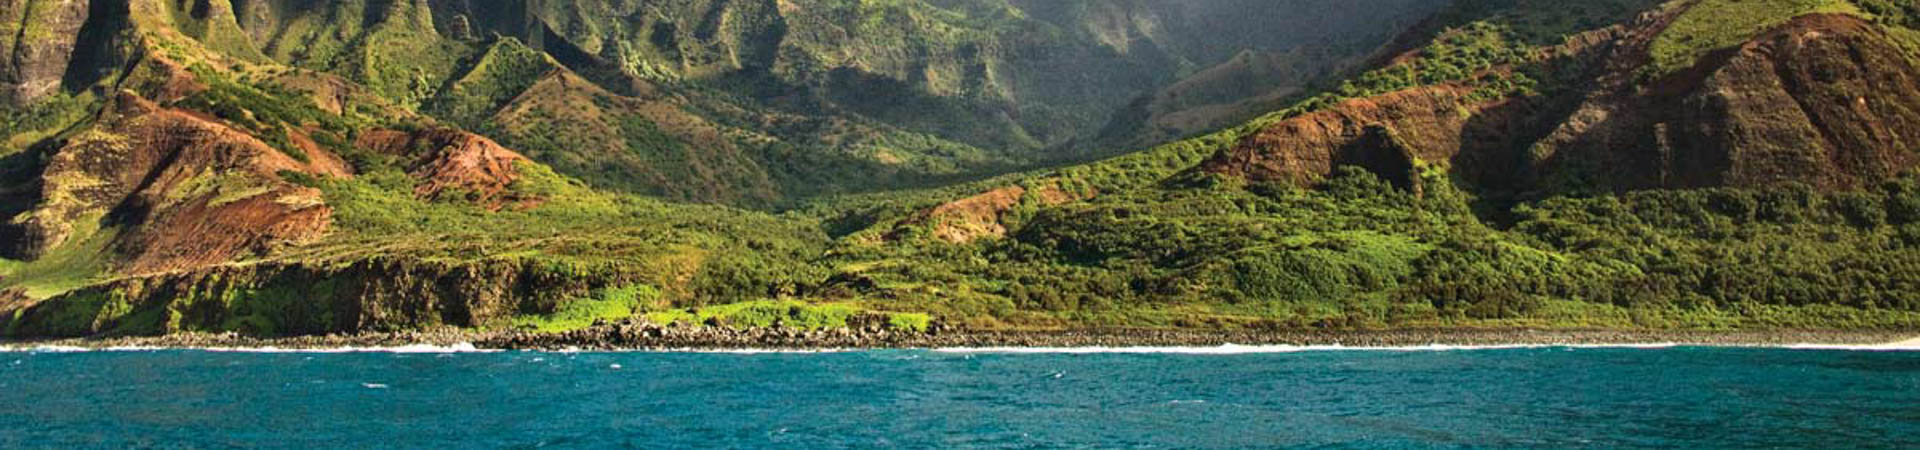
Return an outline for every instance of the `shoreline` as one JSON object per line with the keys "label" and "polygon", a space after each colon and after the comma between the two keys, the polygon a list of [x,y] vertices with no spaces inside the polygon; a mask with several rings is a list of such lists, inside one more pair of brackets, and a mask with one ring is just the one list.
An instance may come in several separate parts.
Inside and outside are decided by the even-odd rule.
{"label": "shoreline", "polygon": [[497,350],[565,351],[788,351],[918,349],[993,352],[1068,350],[1165,351],[1244,347],[1276,349],[1425,349],[1548,346],[1599,346],[1626,347],[1704,346],[1857,349],[1920,349],[1920,331],[1757,330],[1752,331],[1448,329],[1361,331],[1292,330],[1288,331],[1146,330],[1016,331],[938,331],[927,333],[906,333],[883,330],[799,330],[775,328],[738,330],[706,327],[666,327],[620,324],[552,334],[517,331],[442,330],[276,338],[259,338],[228,334],[185,333],[161,336],[23,340],[0,340],[0,351],[28,351],[36,349],[121,350],[308,351],[474,351]]}

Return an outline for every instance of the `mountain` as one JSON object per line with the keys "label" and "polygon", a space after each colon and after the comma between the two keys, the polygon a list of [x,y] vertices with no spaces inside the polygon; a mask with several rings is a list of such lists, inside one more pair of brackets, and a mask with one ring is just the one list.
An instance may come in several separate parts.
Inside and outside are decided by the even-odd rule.
{"label": "mountain", "polygon": [[1069,329],[1096,327],[1233,329],[1521,327],[1596,328],[1915,328],[1920,320],[1920,182],[1911,175],[1920,116],[1920,7],[1891,0],[1453,0],[1036,1],[1020,0],[502,0],[0,0],[0,131],[0,335],[25,337],[227,331],[270,336],[453,327],[561,330],[627,318],[737,326],[841,326],[875,316],[899,328]]}
{"label": "mountain", "polygon": [[[1323,0],[1187,2],[962,0],[958,1],[769,0],[639,1],[209,1],[202,11],[214,22],[201,40],[233,43],[228,53],[261,56],[281,64],[342,75],[396,104],[495,138],[596,187],[675,199],[754,207],[783,206],[813,196],[935,184],[1002,173],[1039,163],[1086,158],[1100,153],[1084,145],[1130,104],[1210,67],[1227,66],[1244,54],[1300,66],[1231,68],[1256,81],[1239,88],[1282,96],[1319,76],[1345,67],[1441,3],[1434,0],[1382,0],[1384,9],[1359,8]],[[1150,136],[1117,135],[1107,138],[1161,141],[1218,127],[1255,111],[1230,92],[1158,108],[1153,115],[1197,115],[1164,125]]]}
{"label": "mountain", "polygon": [[885,195],[819,207],[839,241],[828,259],[843,286],[988,328],[1170,327],[1284,329],[1507,327],[1652,328],[1912,328],[1916,303],[1915,146],[1916,7],[1894,2],[1794,1],[1593,1],[1572,8],[1560,1],[1492,0],[1456,3],[1398,37],[1369,69],[1241,126],[1109,160],[917,193]]}
{"label": "mountain", "polygon": [[[1262,127],[1256,134],[1204,164],[1203,170],[1261,180],[1309,181],[1326,175],[1345,160],[1364,166],[1393,167],[1411,165],[1401,154],[1427,161],[1448,163],[1467,180],[1484,187],[1550,192],[1660,188],[1757,187],[1797,181],[1823,190],[1871,186],[1914,167],[1911,137],[1920,131],[1920,70],[1915,69],[1910,29],[1878,27],[1863,9],[1845,2],[1780,2],[1774,16],[1732,3],[1704,2],[1651,12],[1617,26],[1583,32],[1558,45],[1510,52],[1497,42],[1462,42],[1508,55],[1468,69],[1484,72],[1475,76],[1340,104]],[[1731,39],[1710,35],[1743,28],[1750,36]],[[1722,38],[1732,45],[1689,48]]]}

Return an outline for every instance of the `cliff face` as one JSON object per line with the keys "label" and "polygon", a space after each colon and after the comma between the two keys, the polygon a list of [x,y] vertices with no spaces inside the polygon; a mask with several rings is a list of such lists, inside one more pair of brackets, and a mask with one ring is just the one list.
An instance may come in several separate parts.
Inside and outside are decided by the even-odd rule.
{"label": "cliff face", "polygon": [[[550,312],[563,300],[619,281],[614,275],[558,276],[534,265],[502,260],[467,264],[438,263],[397,259],[368,259],[340,265],[277,264],[212,268],[207,270],[127,279],[85,288],[21,309],[17,318],[0,321],[0,337],[74,337],[100,335],[151,335],[195,331],[233,331],[262,336],[290,336],[387,330],[411,330],[441,326],[475,327],[516,314]],[[9,303],[0,296],[0,307]]]}
{"label": "cliff face", "polygon": [[1619,88],[1598,95],[1573,113],[1573,119],[1543,139],[1536,170],[1614,189],[1650,187],[1757,186],[1793,181],[1832,190],[1870,185],[1916,165],[1912,139],[1920,135],[1920,75],[1912,56],[1877,26],[1850,15],[1812,15],[1799,18],[1684,72],[1639,89]]}
{"label": "cliff face", "polygon": [[67,74],[84,26],[89,18],[90,2],[85,0],[0,0],[0,105],[21,106],[59,90]]}
{"label": "cliff face", "polygon": [[[1351,165],[1373,168],[1429,162],[1440,163],[1474,160],[1480,164],[1461,164],[1455,167],[1479,176],[1505,169],[1498,154],[1518,143],[1516,126],[1532,106],[1520,101],[1472,99],[1472,86],[1449,84],[1404,90],[1375,97],[1351,100],[1326,110],[1313,112],[1265,127],[1199,166],[1201,170],[1265,181],[1277,181],[1309,186],[1340,166]],[[1381,173],[1396,179],[1406,179],[1404,173]]]}
{"label": "cliff face", "polygon": [[1879,26],[1852,15],[1820,14],[1797,17],[1734,48],[1718,51],[1688,70],[1649,79],[1642,71],[1651,38],[1663,31],[1683,8],[1645,16],[1624,27],[1584,34],[1562,46],[1542,51],[1532,64],[1550,68],[1583,68],[1592,72],[1571,79],[1569,92],[1538,96],[1478,97],[1467,94],[1487,87],[1476,80],[1419,87],[1344,102],[1264,126],[1202,165],[1201,170],[1269,181],[1308,185],[1376,149],[1363,131],[1373,126],[1394,131],[1421,161],[1446,165],[1482,186],[1522,191],[1611,190],[1721,186],[1751,187],[1796,182],[1831,190],[1869,185],[1920,164],[1911,148],[1919,126],[1915,59]]}

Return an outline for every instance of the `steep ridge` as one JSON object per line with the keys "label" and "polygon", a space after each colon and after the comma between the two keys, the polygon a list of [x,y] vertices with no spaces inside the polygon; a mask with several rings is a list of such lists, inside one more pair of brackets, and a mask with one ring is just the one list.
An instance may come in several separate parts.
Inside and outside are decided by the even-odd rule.
{"label": "steep ridge", "polygon": [[1722,186],[1755,187],[1793,182],[1831,189],[1869,186],[1915,166],[1907,140],[1917,125],[1914,99],[1916,72],[1913,57],[1881,28],[1855,15],[1821,14],[1799,16],[1734,47],[1717,52],[1690,69],[1650,80],[1644,73],[1650,43],[1688,9],[1684,6],[1649,15],[1620,28],[1586,34],[1516,66],[1490,67],[1495,73],[1523,70],[1566,73],[1560,67],[1598,67],[1595,72],[1555,81],[1570,92],[1529,96],[1474,95],[1497,76],[1362,97],[1272,123],[1201,166],[1204,171],[1308,186],[1333,173],[1336,167],[1367,152],[1364,129],[1383,126],[1408,138],[1421,161],[1446,165],[1481,186],[1524,191],[1617,190]]}
{"label": "steep ridge", "polygon": [[[236,1],[230,9],[262,54],[289,65],[344,75],[397,103],[481,132],[599,187],[694,201],[753,206],[784,206],[808,197],[961,181],[1030,165],[1145,145],[1230,124],[1373,49],[1397,27],[1414,21],[1443,2],[1428,0],[1393,0],[1382,8],[1360,8],[1324,0],[1192,2],[1035,2],[1000,0],[877,3],[842,0],[711,0],[667,2],[509,0],[484,4],[456,0],[291,2],[283,0]],[[576,150],[477,126],[504,105],[471,97],[479,79],[489,100],[512,98],[546,75],[488,67],[502,60],[502,43],[511,41],[510,59],[564,67],[587,82],[568,97],[630,97],[652,106],[633,111],[603,107],[615,124],[629,118],[696,127],[612,127],[617,136],[586,134],[601,127],[556,128],[545,133],[555,140],[635,145],[652,150],[629,155],[599,144]],[[1137,115],[1155,123],[1152,133],[1134,134],[1126,125],[1107,125],[1136,99],[1245,52],[1284,56],[1291,68],[1272,63],[1238,70],[1258,86],[1155,104]],[[674,165],[685,160],[703,168],[687,174]]]}
{"label": "steep ridge", "polygon": [[778,201],[781,191],[761,163],[748,152],[745,131],[715,123],[685,110],[671,94],[650,90],[631,97],[614,94],[563,68],[544,75],[480,124],[478,129],[490,130],[564,172],[602,186],[632,185],[640,193],[703,202],[764,206]]}
{"label": "steep ridge", "polygon": [[[1910,138],[1920,134],[1920,73],[1910,52],[1896,45],[1882,29],[1854,15],[1804,15],[1680,74],[1633,92],[1618,88],[1577,109],[1568,124],[1544,138],[1537,164],[1541,173],[1615,189],[1651,187],[1756,186],[1792,181],[1829,189],[1870,186],[1915,166]],[[1647,149],[1641,154],[1622,154],[1623,147]]]}
{"label": "steep ridge", "polygon": [[80,0],[50,1],[24,0],[7,0],[0,8],[0,104],[19,106],[39,99],[59,89],[64,78],[90,11],[89,2]]}
{"label": "steep ridge", "polygon": [[[325,233],[331,211],[321,203],[319,191],[281,181],[281,172],[337,176],[349,176],[339,157],[323,151],[294,157],[204,112],[164,107],[135,93],[123,91],[110,100],[92,128],[69,136],[43,155],[33,206],[8,224],[19,238],[8,256],[36,258],[75,239],[76,229],[93,228],[81,222],[101,221],[122,232],[113,250],[122,257],[120,270],[136,274],[199,267],[265,251],[272,246],[310,241]],[[174,76],[158,76],[156,92],[174,96],[192,95],[206,87],[178,80]],[[173,64],[157,57],[144,65],[164,73]]]}

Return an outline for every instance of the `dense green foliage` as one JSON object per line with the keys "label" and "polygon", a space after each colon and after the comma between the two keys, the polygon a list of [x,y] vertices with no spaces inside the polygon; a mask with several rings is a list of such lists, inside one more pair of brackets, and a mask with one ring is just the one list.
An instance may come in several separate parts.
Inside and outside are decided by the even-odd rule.
{"label": "dense green foliage", "polygon": [[1320,190],[1232,186],[1120,192],[1071,208],[1023,208],[1018,231],[1005,240],[969,244],[845,245],[834,253],[843,276],[894,307],[930,310],[985,326],[1058,326],[1071,325],[1282,327],[1406,327],[1518,325],[1628,328],[1905,327],[1920,325],[1915,297],[1920,265],[1913,243],[1920,185],[1910,178],[1871,192],[1820,194],[1804,189],[1659,191],[1581,199],[1557,199],[1515,207],[1518,223],[1508,228],[1490,226],[1472,212],[1469,196],[1432,177],[1425,198],[1398,191],[1365,172],[1350,171]]}
{"label": "dense green foliage", "polygon": [[899,330],[926,331],[930,318],[925,314],[876,312],[853,303],[810,303],[794,300],[765,300],[735,303],[688,309],[666,309],[647,312],[643,315],[648,321],[661,325],[702,325],[737,328],[754,328],[777,327],[807,330],[836,329],[855,326],[861,318],[883,318],[884,322],[871,324]]}
{"label": "dense green foliage", "polygon": [[563,304],[553,313],[518,317],[512,320],[512,325],[517,328],[548,332],[568,331],[587,328],[601,322],[613,322],[633,317],[659,298],[660,292],[648,285],[597,289],[591,297],[574,299]]}
{"label": "dense green foliage", "polygon": [[1882,23],[1910,28],[1920,29],[1920,3],[1897,0],[1854,0],[1855,3]]}
{"label": "dense green foliage", "polygon": [[453,81],[423,108],[429,114],[468,128],[479,129],[499,110],[528,89],[541,77],[559,68],[558,64],[545,55],[527,47],[516,39],[504,38],[495,43],[476,60],[466,65],[465,73]]}
{"label": "dense green foliage", "polygon": [[98,105],[91,94],[72,94],[58,93],[51,97],[43,99],[28,107],[10,108],[0,112],[0,136],[5,136],[5,140],[0,140],[0,157],[20,152],[33,144],[63,131],[68,127],[80,121]]}

